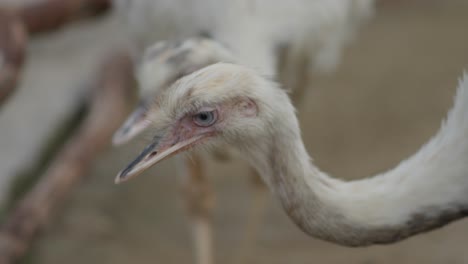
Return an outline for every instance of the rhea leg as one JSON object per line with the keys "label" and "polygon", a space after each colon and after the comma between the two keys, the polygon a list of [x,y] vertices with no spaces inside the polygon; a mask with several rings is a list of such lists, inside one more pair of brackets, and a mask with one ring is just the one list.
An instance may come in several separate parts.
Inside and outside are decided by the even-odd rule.
{"label": "rhea leg", "polygon": [[189,219],[192,231],[193,242],[195,258],[197,264],[213,264],[214,262],[213,246],[212,215],[212,211],[214,204],[214,197],[211,186],[203,173],[202,160],[197,154],[193,154],[191,158],[185,157],[183,158],[182,162],[186,170],[182,178],[182,190]]}

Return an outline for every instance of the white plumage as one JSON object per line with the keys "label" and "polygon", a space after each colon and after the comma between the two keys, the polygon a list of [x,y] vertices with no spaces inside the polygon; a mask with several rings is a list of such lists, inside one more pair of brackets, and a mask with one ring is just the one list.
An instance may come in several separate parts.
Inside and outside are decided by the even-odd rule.
{"label": "white plumage", "polygon": [[[262,77],[256,72],[243,66],[231,64],[214,64],[178,80],[174,85],[157,96],[148,110],[151,114],[149,119],[155,138],[151,144],[132,165],[118,175],[117,181],[122,181],[140,173],[163,158],[199,145],[209,145],[228,144],[239,151],[246,160],[259,171],[265,182],[280,200],[287,213],[300,228],[310,235],[344,245],[355,246],[395,242],[413,235],[439,227],[457,219],[468,216],[468,123],[468,76],[464,76],[459,85],[454,106],[438,133],[416,153],[393,169],[368,179],[346,182],[332,178],[313,164],[303,144],[295,111],[286,93],[273,82]],[[216,120],[205,126],[200,126],[192,120],[202,114],[206,116],[209,112]]]}
{"label": "white plumage", "polygon": [[126,20],[124,26],[128,28],[130,33],[140,48],[161,40],[169,40],[190,38],[203,34],[208,34],[218,41],[227,45],[233,52],[238,60],[244,64],[254,67],[264,73],[273,75],[275,70],[275,61],[274,52],[279,45],[290,44],[307,48],[316,69],[322,71],[332,70],[338,62],[342,48],[352,36],[357,27],[373,13],[373,0],[238,0],[234,1],[228,0],[114,0],[118,11]]}

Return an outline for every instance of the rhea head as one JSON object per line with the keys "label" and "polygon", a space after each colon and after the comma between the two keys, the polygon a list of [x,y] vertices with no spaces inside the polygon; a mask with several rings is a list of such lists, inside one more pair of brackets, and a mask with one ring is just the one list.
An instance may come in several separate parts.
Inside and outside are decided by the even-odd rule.
{"label": "rhea head", "polygon": [[113,145],[120,145],[129,141],[147,129],[148,124],[146,118],[150,106],[156,96],[163,91],[169,88],[176,81],[182,77],[207,66],[219,62],[233,62],[234,58],[229,49],[220,43],[214,40],[200,37],[186,39],[182,41],[164,41],[158,42],[146,49],[142,57],[137,64],[137,79],[140,89],[140,102],[134,111],[118,131],[114,134],[113,141]]}
{"label": "rhea head", "polygon": [[[171,156],[198,146],[214,146],[227,143],[241,151],[249,149],[265,140],[265,136],[269,134],[278,116],[278,112],[284,112],[295,113],[285,92],[274,83],[258,75],[252,70],[239,65],[224,63],[219,63],[201,69],[178,80],[169,88],[158,94],[148,107],[146,115],[147,130],[151,132],[152,140],[144,149],[137,158],[117,175],[116,184],[125,181],[139,174],[160,161]],[[292,120],[296,120],[293,114]]]}

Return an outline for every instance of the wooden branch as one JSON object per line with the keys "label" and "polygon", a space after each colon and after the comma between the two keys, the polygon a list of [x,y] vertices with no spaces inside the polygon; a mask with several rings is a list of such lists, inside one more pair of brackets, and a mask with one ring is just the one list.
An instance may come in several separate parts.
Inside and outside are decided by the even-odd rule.
{"label": "wooden branch", "polygon": [[19,17],[23,20],[29,33],[37,33],[54,30],[67,23],[81,17],[89,17],[87,16],[98,14],[106,10],[110,7],[110,0],[42,0],[20,8],[18,11]]}
{"label": "wooden branch", "polygon": [[76,131],[84,119],[87,115],[89,108],[89,98],[81,97],[77,99],[77,103],[72,105],[70,111],[71,113],[61,120],[57,126],[54,126],[54,130],[41,143],[37,158],[33,161],[29,162],[13,175],[13,179],[9,185],[8,196],[4,204],[3,212],[7,212],[13,208],[22,197],[33,187],[48,168],[49,164],[54,160],[57,154],[62,148],[63,146]]}
{"label": "wooden branch", "polygon": [[119,53],[110,58],[104,65],[96,92],[93,96],[89,113],[76,133],[64,146],[36,185],[19,203],[7,217],[0,229],[0,264],[7,264],[13,263],[26,252],[34,236],[48,221],[53,211],[66,197],[80,180],[85,177],[90,166],[99,153],[108,146],[113,133],[121,123],[128,112],[130,104],[130,99],[134,96],[133,87],[132,65],[130,58],[127,54]]}
{"label": "wooden branch", "polygon": [[41,33],[47,31],[54,30],[77,18],[86,17],[100,13],[106,10],[110,7],[110,0],[42,0],[14,9],[0,8],[0,107],[15,89],[21,74],[21,70],[24,60],[28,34]]}
{"label": "wooden branch", "polygon": [[27,34],[23,24],[17,15],[10,10],[0,9],[0,107],[14,90],[20,77],[22,67],[24,59],[25,48],[27,41]]}

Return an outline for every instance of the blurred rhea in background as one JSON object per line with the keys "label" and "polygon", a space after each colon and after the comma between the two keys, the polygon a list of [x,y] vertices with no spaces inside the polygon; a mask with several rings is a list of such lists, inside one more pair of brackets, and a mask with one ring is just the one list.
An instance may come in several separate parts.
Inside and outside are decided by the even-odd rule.
{"label": "blurred rhea in background", "polygon": [[[59,0],[11,1],[1,0],[0,16],[0,196],[2,200],[2,226],[0,238],[0,263],[12,263],[19,259],[27,263],[70,263],[194,262],[190,234],[193,227],[196,260],[201,263],[220,262],[263,263],[305,262],[394,263],[465,263],[468,257],[464,249],[466,221],[460,221],[446,228],[390,246],[352,250],[306,237],[287,218],[277,202],[258,203],[259,196],[248,185],[251,172],[242,161],[235,159],[225,162],[213,159],[194,153],[193,162],[189,159],[177,165],[185,176],[184,199],[180,199],[175,161],[169,160],[137,180],[121,186],[112,185],[113,177],[120,168],[133,158],[147,141],[142,138],[118,148],[109,148],[111,138],[137,100],[132,73],[137,68],[141,98],[152,98],[157,87],[141,84],[142,79],[154,78],[161,90],[182,76],[217,61],[233,61],[248,65],[267,75],[275,75],[289,89],[296,104],[306,147],[314,154],[315,163],[328,172],[349,179],[386,170],[413,153],[435,133],[451,104],[457,81],[468,61],[468,37],[466,33],[468,5],[467,1],[377,1],[375,14],[369,22],[361,25],[372,13],[372,1],[312,1],[281,2],[284,6],[265,5],[258,1],[234,1],[226,8],[224,1],[169,1],[117,1],[116,10],[106,0]],[[142,51],[156,41],[166,41],[157,44],[143,56]],[[145,103],[143,99],[136,113],[144,113]],[[188,207],[189,219],[183,214]],[[203,167],[196,165],[202,159]],[[194,223],[186,228],[186,222]]]}

